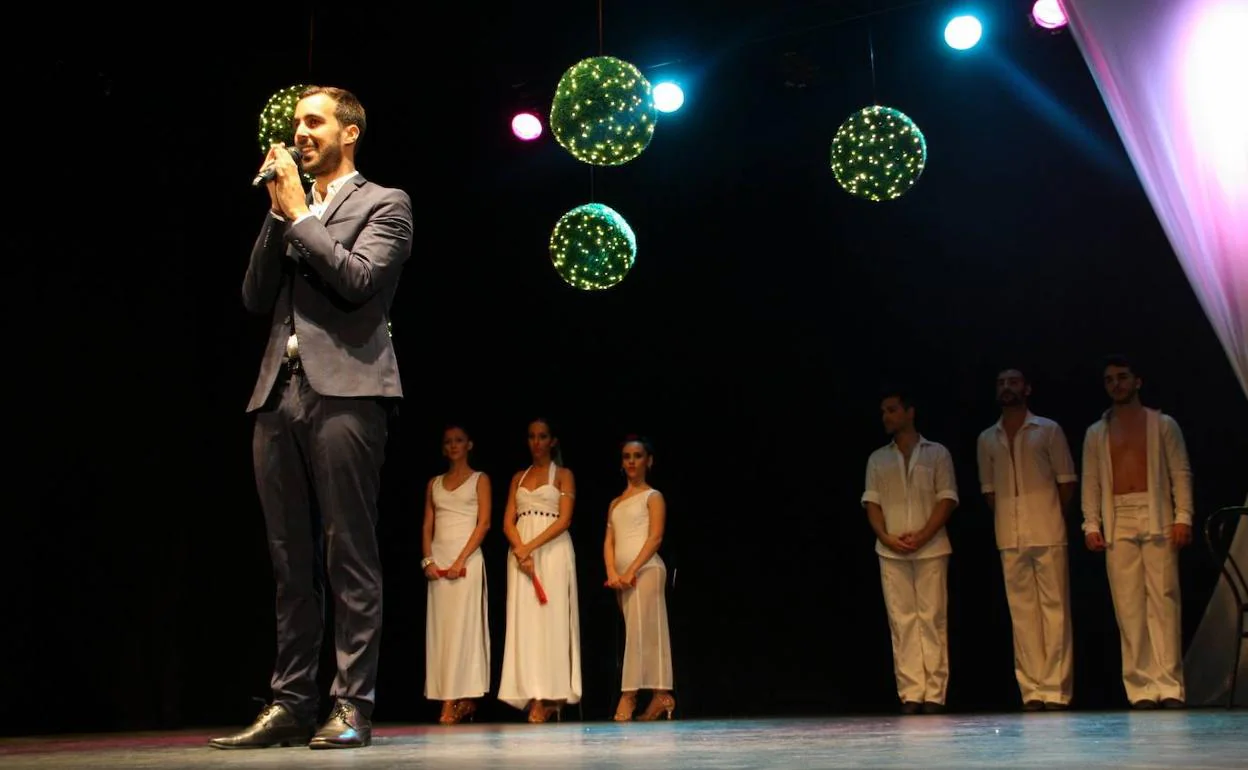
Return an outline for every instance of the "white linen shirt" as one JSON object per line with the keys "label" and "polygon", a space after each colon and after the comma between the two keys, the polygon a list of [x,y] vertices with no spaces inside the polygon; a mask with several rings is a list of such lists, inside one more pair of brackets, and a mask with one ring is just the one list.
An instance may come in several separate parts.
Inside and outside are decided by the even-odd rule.
{"label": "white linen shirt", "polygon": [[982,493],[995,495],[995,534],[998,548],[1002,550],[1067,544],[1067,532],[1058,485],[1077,481],[1073,459],[1063,430],[1055,421],[1029,413],[1016,435],[1012,452],[1001,421],[983,431],[978,438],[977,449],[979,476]]}
{"label": "white linen shirt", "polygon": [[[959,502],[951,455],[945,446],[921,437],[912,452],[908,469],[902,453],[894,441],[874,451],[867,461],[865,490],[861,499],[861,504],[876,503],[882,507],[886,531],[891,534],[915,532],[923,528],[931,517],[937,501],[947,499]],[[953,549],[943,526],[925,545],[913,553],[903,554],[890,549],[877,539],[876,551],[881,557],[908,560],[931,558],[948,555]]]}

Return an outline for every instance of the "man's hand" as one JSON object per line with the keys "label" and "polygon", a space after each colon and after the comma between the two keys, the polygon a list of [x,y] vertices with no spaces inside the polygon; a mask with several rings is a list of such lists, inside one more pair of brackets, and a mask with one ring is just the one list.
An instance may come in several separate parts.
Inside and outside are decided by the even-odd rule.
{"label": "man's hand", "polygon": [[[273,168],[276,161],[277,154],[283,146],[279,144],[273,144],[265,156],[257,173],[258,177]],[[281,216],[283,215],[276,193],[277,188],[275,178],[266,181],[266,188],[270,196],[271,210],[274,214]]]}
{"label": "man's hand", "polygon": [[907,532],[899,536],[899,539],[916,551],[920,549],[930,541],[931,537],[925,535],[921,532]]}
{"label": "man's hand", "polygon": [[1106,545],[1102,533],[1098,531],[1090,531],[1085,534],[1085,544],[1090,551],[1096,552],[1105,551]]}
{"label": "man's hand", "polygon": [[298,167],[284,145],[279,144],[272,146],[266,159],[266,167],[271,164],[277,175],[267,184],[273,210],[292,222],[309,211],[306,202],[306,191],[304,190]]}
{"label": "man's hand", "polygon": [[906,554],[913,553],[916,549],[913,545],[905,540],[901,537],[885,533],[880,539],[883,544],[888,548],[898,553]]}
{"label": "man's hand", "polygon": [[1192,540],[1192,530],[1191,525],[1176,523],[1171,528],[1169,540],[1175,549],[1180,549],[1190,544]]}

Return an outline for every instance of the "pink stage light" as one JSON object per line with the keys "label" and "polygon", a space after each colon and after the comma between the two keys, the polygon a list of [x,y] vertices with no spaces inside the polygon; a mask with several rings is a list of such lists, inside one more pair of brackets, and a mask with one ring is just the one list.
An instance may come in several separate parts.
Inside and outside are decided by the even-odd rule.
{"label": "pink stage light", "polygon": [[1057,29],[1066,25],[1068,20],[1060,0],[1037,0],[1034,4],[1032,10],[1032,18],[1037,25],[1045,29]]}
{"label": "pink stage light", "polygon": [[532,113],[524,112],[516,115],[512,120],[511,125],[513,133],[520,139],[526,141],[530,141],[539,137],[542,132],[542,127],[540,119]]}

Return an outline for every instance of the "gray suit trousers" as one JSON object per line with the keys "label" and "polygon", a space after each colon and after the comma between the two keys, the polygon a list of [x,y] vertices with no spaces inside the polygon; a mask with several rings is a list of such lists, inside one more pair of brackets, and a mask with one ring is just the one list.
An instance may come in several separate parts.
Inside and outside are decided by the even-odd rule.
{"label": "gray suit trousers", "polygon": [[314,720],[318,709],[317,670],[324,627],[325,579],[332,587],[337,674],[329,694],[334,698],[350,701],[370,717],[375,695],[382,614],[382,575],[376,534],[377,504],[387,431],[387,411],[381,399],[318,396],[301,373],[284,367],[266,403],[256,414],[253,438],[253,459],[258,491],[265,518],[276,588],[277,652],[271,684],[274,702],[281,703],[302,719]]}

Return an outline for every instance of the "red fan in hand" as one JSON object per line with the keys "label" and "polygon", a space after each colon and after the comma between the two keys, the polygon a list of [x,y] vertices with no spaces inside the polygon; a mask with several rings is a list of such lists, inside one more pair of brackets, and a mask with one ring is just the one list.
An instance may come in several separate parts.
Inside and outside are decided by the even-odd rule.
{"label": "red fan in hand", "polygon": [[543,587],[537,575],[534,567],[531,577],[539,604],[545,605],[548,601],[548,599]]}

